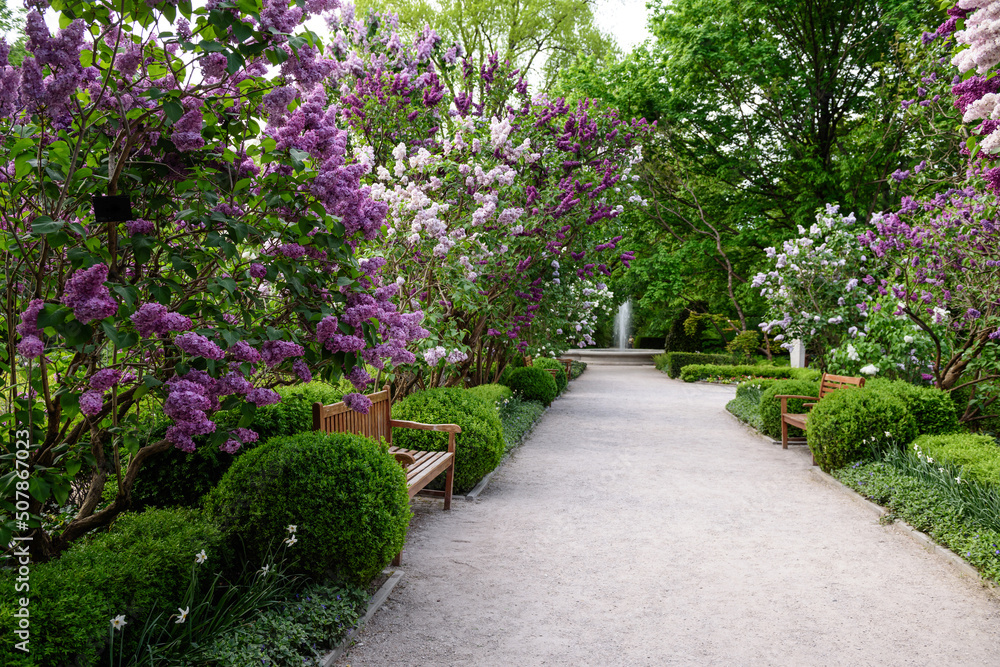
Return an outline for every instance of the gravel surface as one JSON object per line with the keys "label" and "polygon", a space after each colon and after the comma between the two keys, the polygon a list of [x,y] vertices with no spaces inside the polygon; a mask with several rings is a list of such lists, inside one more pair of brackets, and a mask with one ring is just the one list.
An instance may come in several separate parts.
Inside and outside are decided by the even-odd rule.
{"label": "gravel surface", "polygon": [[497,666],[520,665],[1000,665],[1000,605],[986,591],[875,518],[855,500],[812,475],[808,451],[801,447],[784,450],[746,430],[723,410],[734,388],[674,381],[651,367],[592,366],[544,416],[532,435],[501,468],[477,502],[456,502],[450,512],[442,512],[439,500],[418,499],[403,564],[406,575],[339,665],[364,666],[442,665]]}

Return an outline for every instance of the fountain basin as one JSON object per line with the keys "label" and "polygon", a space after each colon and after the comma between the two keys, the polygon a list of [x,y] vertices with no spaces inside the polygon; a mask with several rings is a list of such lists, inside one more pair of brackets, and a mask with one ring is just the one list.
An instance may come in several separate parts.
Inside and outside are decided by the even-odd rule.
{"label": "fountain basin", "polygon": [[664,349],[626,349],[604,348],[586,348],[570,350],[564,353],[561,357],[582,361],[588,364],[605,365],[624,365],[647,366],[653,365],[653,356],[664,353]]}

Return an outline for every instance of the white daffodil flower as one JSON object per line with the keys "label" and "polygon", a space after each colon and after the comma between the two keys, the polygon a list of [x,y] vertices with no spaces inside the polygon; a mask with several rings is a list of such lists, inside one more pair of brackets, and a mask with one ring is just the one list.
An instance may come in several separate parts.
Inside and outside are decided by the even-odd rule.
{"label": "white daffodil flower", "polygon": [[203,548],[196,556],[196,563],[201,564],[207,560],[207,554]]}
{"label": "white daffodil flower", "polygon": [[175,621],[175,624],[180,624],[185,622],[187,618],[189,611],[190,607],[185,608],[178,608],[179,612]]}
{"label": "white daffodil flower", "polygon": [[120,615],[111,619],[111,625],[113,630],[121,630],[127,623],[124,615]]}
{"label": "white daffodil flower", "polygon": [[292,546],[297,543],[297,539],[293,534],[291,537],[284,540],[284,541],[288,546]]}

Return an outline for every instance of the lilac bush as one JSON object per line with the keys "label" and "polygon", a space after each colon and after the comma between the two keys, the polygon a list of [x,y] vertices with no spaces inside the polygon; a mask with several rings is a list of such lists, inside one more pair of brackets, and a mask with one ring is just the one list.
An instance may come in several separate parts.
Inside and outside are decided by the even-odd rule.
{"label": "lilac bush", "polygon": [[[10,334],[0,343],[7,425],[30,429],[29,476],[12,472],[3,476],[2,543],[15,525],[14,490],[26,484],[31,496],[28,512],[16,512],[33,528],[36,556],[51,557],[85,532],[105,525],[128,506],[133,482],[145,461],[167,449],[213,446],[231,454],[257,436],[246,428],[256,407],[277,402],[275,386],[318,377],[329,380],[346,373],[360,393],[347,395],[350,406],[363,412],[372,378],[358,369],[414,362],[408,346],[425,335],[420,311],[396,300],[398,285],[382,281],[384,259],[359,256],[361,246],[380,238],[388,209],[361,180],[365,167],[355,159],[323,84],[334,71],[352,65],[322,51],[316,36],[300,27],[309,14],[336,11],[336,0],[310,0],[305,7],[281,2],[211,2],[195,10],[190,3],[59,1],[66,28],[51,35],[36,3],[27,18],[28,56],[20,68],[10,67],[0,46],[0,234],[3,256],[4,317]],[[38,518],[45,504],[65,504],[72,490],[77,516],[57,533],[42,531]],[[96,220],[95,209],[103,196],[127,196],[129,212],[119,220]],[[164,438],[149,438],[143,421],[161,412],[172,421]],[[243,421],[231,431],[218,428],[213,412],[240,409]],[[100,504],[107,483],[117,489],[109,506]]]}
{"label": "lilac bush", "polygon": [[[425,312],[431,333],[417,356],[424,364],[411,367],[408,386],[483,382],[495,378],[512,352],[527,352],[545,344],[583,341],[599,300],[582,293],[632,256],[615,249],[620,238],[609,230],[634,195],[629,172],[645,123],[621,121],[614,112],[588,100],[575,105],[542,96],[531,97],[520,74],[494,57],[478,69],[466,61],[454,60],[456,90],[447,90],[433,67],[431,55],[447,49],[429,29],[410,40],[400,39],[392,21],[373,16],[368,23],[335,21],[338,42],[353,67],[337,69],[327,81],[327,89],[341,91],[340,116],[350,127],[356,159],[373,199],[387,206],[386,237],[362,246],[362,252],[385,262],[384,274],[395,277],[394,287],[410,307]],[[549,334],[560,329],[573,334]]]}

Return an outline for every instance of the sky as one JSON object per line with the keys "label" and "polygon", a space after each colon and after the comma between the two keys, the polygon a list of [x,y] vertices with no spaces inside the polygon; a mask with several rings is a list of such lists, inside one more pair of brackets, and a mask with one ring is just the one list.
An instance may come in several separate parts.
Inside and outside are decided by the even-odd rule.
{"label": "sky", "polygon": [[621,49],[626,52],[651,37],[647,28],[645,0],[599,0],[595,16],[599,27],[613,35],[616,39]]}

